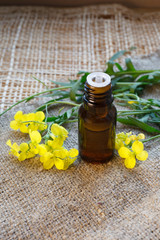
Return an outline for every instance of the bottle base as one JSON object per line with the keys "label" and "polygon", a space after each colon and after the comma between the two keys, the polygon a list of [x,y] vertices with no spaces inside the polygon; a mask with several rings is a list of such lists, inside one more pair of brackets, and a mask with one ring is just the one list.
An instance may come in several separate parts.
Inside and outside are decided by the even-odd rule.
{"label": "bottle base", "polygon": [[112,152],[112,154],[102,158],[91,157],[89,156],[85,156],[82,154],[80,154],[80,158],[86,162],[96,164],[100,164],[109,162],[113,157],[114,155]]}

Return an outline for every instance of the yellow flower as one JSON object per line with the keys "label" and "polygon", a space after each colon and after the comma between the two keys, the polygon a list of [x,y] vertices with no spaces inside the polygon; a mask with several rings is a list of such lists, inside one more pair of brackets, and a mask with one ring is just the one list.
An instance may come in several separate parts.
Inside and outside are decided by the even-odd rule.
{"label": "yellow flower", "polygon": [[144,146],[142,142],[138,140],[140,140],[145,138],[145,135],[141,133],[142,134],[138,134],[138,136],[134,135],[130,135],[133,133],[128,133],[124,134],[123,131],[121,134],[117,134],[116,143],[117,141],[117,148],[119,156],[125,159],[124,163],[127,168],[134,168],[134,167],[136,163],[136,159],[141,160],[139,161],[144,161],[148,158],[148,154],[147,151],[144,151]]}
{"label": "yellow flower", "polygon": [[126,134],[123,132],[120,133],[116,135],[115,145],[115,149],[117,150],[121,147],[125,145],[124,144],[128,145],[131,141],[130,134],[131,136],[132,132],[126,133]]}
{"label": "yellow flower", "polygon": [[141,161],[145,161],[148,157],[148,155],[147,151],[142,150],[144,149],[143,143],[139,141],[135,141],[132,145],[132,149],[135,154],[137,159]]}
{"label": "yellow flower", "polygon": [[139,133],[141,134],[138,134],[137,138],[138,140],[145,139],[145,135],[143,133]]}
{"label": "yellow flower", "polygon": [[64,141],[68,136],[68,131],[63,127],[57,124],[52,124],[51,128],[52,136],[53,140],[55,137],[59,137],[63,139]]}
{"label": "yellow flower", "polygon": [[41,155],[45,154],[47,152],[47,148],[45,144],[40,144],[37,146],[38,150],[38,154]]}
{"label": "yellow flower", "polygon": [[52,168],[54,166],[55,162],[55,158],[54,154],[50,152],[46,152],[45,154],[40,157],[40,160],[43,164],[44,169],[48,169],[47,170]]}
{"label": "yellow flower", "polygon": [[37,131],[30,131],[29,134],[31,141],[33,144],[37,144],[40,143],[42,138],[41,139],[41,134]]}
{"label": "yellow flower", "polygon": [[69,151],[66,149],[64,149],[60,151],[59,150],[55,151],[56,160],[55,163],[56,168],[60,170],[64,170],[68,169],[68,168],[76,159],[78,155],[78,150],[73,148],[74,149],[69,150]]}
{"label": "yellow flower", "polygon": [[51,127],[51,133],[50,135],[54,141],[56,137],[57,139],[58,137],[59,145],[60,145],[62,146],[64,141],[68,136],[68,131],[63,127],[57,124],[53,124]]}
{"label": "yellow flower", "polygon": [[24,115],[22,111],[19,111],[15,114],[14,119],[16,119],[10,122],[10,127],[14,130],[18,130],[19,128],[21,132],[24,133],[28,133],[28,129],[24,123],[21,122],[27,121],[26,120],[27,116],[25,113]]}
{"label": "yellow flower", "polygon": [[49,140],[47,141],[47,145],[51,147],[53,151],[54,150],[58,148],[61,148],[63,145],[63,140],[62,139],[57,137],[58,138],[56,138],[53,140]]}
{"label": "yellow flower", "polygon": [[32,131],[36,131],[38,130],[42,131],[46,129],[47,127],[47,123],[46,125],[43,121],[45,118],[45,114],[41,111],[39,111],[35,113],[31,113],[27,114],[27,119],[29,126],[28,124],[28,129]]}
{"label": "yellow flower", "polygon": [[129,145],[130,141],[131,143],[131,138],[129,137],[128,136],[125,140],[125,144],[128,145]]}
{"label": "yellow flower", "polygon": [[123,141],[117,138],[116,137],[115,144],[115,149],[117,150],[123,146],[124,146],[124,145]]}
{"label": "yellow flower", "polygon": [[69,151],[65,149],[61,149],[61,150],[58,149],[52,152],[47,152],[43,155],[40,157],[40,161],[43,163],[43,167],[46,169],[50,169],[55,165],[57,169],[61,170],[65,170],[75,161],[78,154],[78,150],[74,149],[72,149]]}
{"label": "yellow flower", "polygon": [[144,148],[143,143],[139,141],[134,141],[132,145],[132,149],[134,153],[135,151],[135,154],[138,154],[142,152]]}
{"label": "yellow flower", "polygon": [[131,141],[137,140],[137,136],[135,135],[131,135],[130,137]]}
{"label": "yellow flower", "polygon": [[118,151],[120,157],[122,158],[126,158],[130,156],[131,152],[127,147],[121,147]]}
{"label": "yellow flower", "polygon": [[39,130],[41,131],[46,129],[47,127],[47,123],[46,125],[43,121],[45,118],[45,116],[43,112],[41,111],[39,111],[35,113],[23,114],[23,112],[21,111],[19,111],[15,114],[14,119],[16,119],[10,122],[10,127],[15,130],[21,129],[19,130],[24,133],[29,133],[30,129],[31,131],[35,131]]}
{"label": "yellow flower", "polygon": [[118,151],[118,152],[120,156],[120,157],[125,158],[124,165],[125,163],[126,168],[134,168],[134,167],[136,163],[135,154],[130,150],[126,147],[121,147]]}
{"label": "yellow flower", "polygon": [[17,157],[19,157],[19,154],[20,148],[17,143],[13,143],[13,145],[11,144],[11,140],[9,140],[5,143],[11,148],[9,152],[9,153]]}
{"label": "yellow flower", "polygon": [[19,156],[18,159],[20,161],[24,161],[26,159],[31,158],[35,156],[35,153],[31,151],[31,149],[29,145],[30,144],[25,143],[21,143],[20,146],[20,151],[21,151]]}
{"label": "yellow flower", "polygon": [[148,157],[148,152],[146,151],[142,151],[142,152],[136,155],[136,158],[141,161],[145,161]]}
{"label": "yellow flower", "polygon": [[29,145],[31,149],[31,151],[35,153],[36,154],[38,154],[40,150],[40,146],[39,143],[40,143],[42,138],[40,133],[37,131],[31,131],[30,129],[29,134],[31,141],[31,143]]}
{"label": "yellow flower", "polygon": [[136,163],[136,160],[134,154],[131,153],[126,159],[125,158],[124,164],[126,167],[127,168],[131,169],[135,167]]}

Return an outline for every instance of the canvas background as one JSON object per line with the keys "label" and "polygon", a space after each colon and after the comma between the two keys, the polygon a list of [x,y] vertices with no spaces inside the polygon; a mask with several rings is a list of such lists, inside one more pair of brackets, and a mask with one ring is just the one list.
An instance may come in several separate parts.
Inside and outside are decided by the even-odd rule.
{"label": "canvas background", "polygon": [[[1,216],[0,239],[75,239],[99,239],[113,240],[118,239],[154,239],[158,240],[160,235],[160,177],[159,170],[160,149],[158,140],[145,144],[145,148],[149,153],[148,161],[138,164],[134,170],[126,170],[122,161],[116,154],[113,160],[107,164],[97,165],[88,164],[78,160],[75,165],[66,171],[59,171],[54,168],[49,171],[44,170],[37,157],[20,163],[15,157],[8,155],[8,148],[5,143],[9,138],[14,142],[20,143],[26,140],[25,136],[21,133],[12,131],[9,127],[9,123],[18,109],[27,112],[33,111],[44,99],[37,99],[35,101],[19,105],[1,117],[0,121],[1,181]],[[44,90],[44,86],[31,78],[35,76],[45,82],[50,87],[54,87],[47,79],[65,81],[69,78],[75,79],[78,70],[97,71],[105,70],[105,63],[116,51],[134,46],[138,47],[132,54],[136,67],[140,69],[158,69],[160,65],[160,12],[141,13],[133,11],[119,5],[102,5],[68,9],[59,9],[43,7],[0,7],[0,14],[0,68],[1,112],[13,103],[34,93]],[[69,137],[66,143],[66,148],[77,147],[77,123],[69,127]],[[145,98],[153,97],[159,99],[160,88],[157,86],[146,90]],[[133,128],[127,128],[118,123],[117,132],[132,130],[136,135],[139,131]],[[58,110],[53,108],[54,113]]]}

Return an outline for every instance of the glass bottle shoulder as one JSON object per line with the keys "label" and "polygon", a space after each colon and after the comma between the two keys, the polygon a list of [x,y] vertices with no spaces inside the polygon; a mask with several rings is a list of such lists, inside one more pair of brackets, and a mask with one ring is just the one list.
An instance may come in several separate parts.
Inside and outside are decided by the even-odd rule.
{"label": "glass bottle shoulder", "polygon": [[117,112],[116,108],[113,103],[109,108],[97,108],[97,109],[93,107],[94,108],[90,108],[83,105],[85,104],[81,104],[80,108],[79,109],[79,116],[83,118],[91,118],[91,117],[96,119],[99,118],[106,118],[107,116],[111,118],[116,118]]}

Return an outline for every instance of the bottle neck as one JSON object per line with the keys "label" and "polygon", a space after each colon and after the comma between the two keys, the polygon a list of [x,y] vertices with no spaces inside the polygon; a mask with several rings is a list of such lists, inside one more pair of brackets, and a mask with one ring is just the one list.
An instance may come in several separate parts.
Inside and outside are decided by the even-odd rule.
{"label": "bottle neck", "polygon": [[84,90],[84,95],[83,97],[84,107],[90,114],[94,114],[96,117],[101,116],[99,117],[106,116],[106,115],[110,110],[112,105],[113,99],[112,91],[111,88],[111,84],[109,87],[101,89],[97,88],[92,88],[86,84],[85,83]]}
{"label": "bottle neck", "polygon": [[96,88],[90,88],[85,82],[84,89],[84,95],[83,97],[84,103],[90,106],[97,107],[103,107],[107,106],[109,108],[111,105],[113,101],[113,98],[111,86],[109,88],[105,89],[105,88],[100,90]]}

